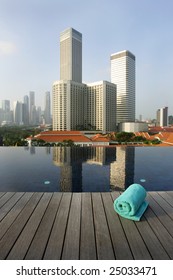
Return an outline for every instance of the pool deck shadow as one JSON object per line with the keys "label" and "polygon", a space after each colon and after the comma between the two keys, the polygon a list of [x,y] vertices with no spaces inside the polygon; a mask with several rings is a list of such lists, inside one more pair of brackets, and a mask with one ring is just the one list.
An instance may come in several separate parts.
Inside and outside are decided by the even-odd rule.
{"label": "pool deck shadow", "polygon": [[157,260],[162,260],[173,259],[173,192],[148,192],[147,198],[149,205],[140,222],[136,222],[122,218],[113,210],[113,200],[120,195],[118,191],[107,193],[66,193],[14,192],[0,193],[0,259],[19,260],[39,260],[43,259],[48,260],[80,260],[93,260],[97,259],[104,260],[111,260],[115,259],[122,260],[148,260],[152,259]]}

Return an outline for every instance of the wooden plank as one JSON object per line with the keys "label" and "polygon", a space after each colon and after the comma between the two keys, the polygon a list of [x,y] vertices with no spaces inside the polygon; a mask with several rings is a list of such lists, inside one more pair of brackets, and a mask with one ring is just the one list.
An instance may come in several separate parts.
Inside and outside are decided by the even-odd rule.
{"label": "wooden plank", "polygon": [[0,192],[0,198],[4,195],[5,195],[6,192]]}
{"label": "wooden plank", "polygon": [[6,258],[12,247],[20,234],[26,223],[36,206],[41,197],[42,197],[43,193],[35,193],[31,198],[19,215],[17,218],[6,233],[0,241],[0,259],[2,260]]}
{"label": "wooden plank", "polygon": [[80,259],[85,260],[95,260],[96,258],[96,254],[95,235],[94,231],[93,214],[91,197],[91,193],[82,193],[82,204],[81,223],[81,229],[80,248]]}
{"label": "wooden plank", "polygon": [[0,199],[0,208],[15,194],[15,192],[9,192],[5,193],[5,195],[3,195]]}
{"label": "wooden plank", "polygon": [[38,227],[41,220],[44,214],[50,200],[52,196],[52,193],[44,193],[43,197],[42,197],[34,211],[32,215],[25,226],[25,227],[21,233],[13,247],[10,252],[7,258],[7,259],[12,260],[20,260],[24,259],[25,256],[32,240]]}
{"label": "wooden plank", "polygon": [[105,259],[110,260],[115,259],[115,257],[114,253],[111,239],[110,234],[108,227],[107,220],[106,218],[102,200],[101,195],[100,193],[92,193],[93,207],[94,219],[95,233],[96,239],[97,255],[98,259],[103,260]]}
{"label": "wooden plank", "polygon": [[[134,259],[139,260],[147,260],[151,259],[151,256],[148,250],[146,245],[143,240],[134,221],[123,218],[120,215],[120,220],[125,233],[127,239],[133,255]],[[115,195],[113,192],[112,196],[116,198],[117,196],[116,192]]]}
{"label": "wooden plank", "polygon": [[14,206],[17,202],[24,194],[23,192],[19,192],[15,193],[1,208],[0,211],[0,221],[2,221],[2,220],[7,214]]}
{"label": "wooden plank", "polygon": [[72,195],[72,199],[68,222],[67,227],[62,255],[62,259],[67,260],[75,260],[79,259],[79,247],[80,233],[80,229],[81,209],[81,193],[73,193]]}
{"label": "wooden plank", "polygon": [[146,217],[142,217],[140,222],[136,222],[136,225],[147,247],[152,257],[152,259],[157,260],[166,260],[170,259],[169,255],[168,255],[155,234],[145,218]]}
{"label": "wooden plank", "polygon": [[171,197],[169,193],[165,192],[159,192],[157,193],[161,196],[173,207],[173,197]]}
{"label": "wooden plank", "polygon": [[129,260],[133,259],[133,257],[128,243],[126,238],[118,215],[115,211],[113,206],[113,202],[115,198],[115,195],[113,199],[110,193],[102,193],[102,197],[106,214],[107,219],[110,232],[113,245],[115,253],[116,259],[123,260]]}
{"label": "wooden plank", "polygon": [[[173,227],[171,218],[167,215],[169,212],[169,215],[172,215],[171,211],[173,211],[172,207],[158,195],[153,193],[151,197],[151,193],[147,198],[147,199],[151,208],[154,212],[158,218],[171,235],[173,236]],[[164,211],[162,207],[158,204],[159,202],[160,200],[160,204],[167,210],[167,213]],[[157,199],[158,203],[156,201],[153,197],[155,197]]]}
{"label": "wooden plank", "polygon": [[63,193],[63,195],[60,204],[55,220],[49,239],[45,252],[44,257],[45,260],[59,260],[61,257],[64,240],[65,233],[66,229],[67,221],[69,215],[69,211],[71,203],[71,199],[72,195],[71,193]]}
{"label": "wooden plank", "polygon": [[27,192],[29,193],[25,193],[21,198],[14,206],[11,210],[1,222],[0,225],[0,240],[2,237],[14,221],[22,210],[33,194],[34,193]]}
{"label": "wooden plank", "polygon": [[25,259],[30,260],[38,260],[42,259],[47,242],[50,234],[51,230],[55,217],[56,213],[60,203],[62,195],[62,193],[54,193],[52,198],[44,215],[43,219],[42,219],[38,229],[35,236],[27,253]]}
{"label": "wooden plank", "polygon": [[[165,228],[156,215],[149,206],[147,210],[144,214],[144,215],[151,227],[153,231],[159,240],[162,245],[165,249],[170,258],[173,259],[173,239],[171,235],[169,233]],[[157,251],[157,248],[156,249]]]}
{"label": "wooden plank", "polygon": [[170,193],[169,194],[173,199],[173,191],[169,191],[166,193]]}

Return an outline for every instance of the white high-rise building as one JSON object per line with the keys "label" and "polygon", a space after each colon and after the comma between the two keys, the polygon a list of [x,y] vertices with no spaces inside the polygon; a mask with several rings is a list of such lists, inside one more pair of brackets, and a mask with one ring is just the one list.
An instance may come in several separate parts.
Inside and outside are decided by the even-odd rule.
{"label": "white high-rise building", "polygon": [[165,108],[161,108],[157,110],[157,125],[159,126],[163,126],[161,127],[166,126],[168,126],[168,107],[163,107]]}
{"label": "white high-rise building", "polygon": [[73,28],[69,28],[64,31],[60,34],[60,80],[71,80],[80,83],[82,83],[82,34],[74,29]]}
{"label": "white high-rise building", "polygon": [[99,81],[101,82],[90,83],[92,84],[87,84],[87,113],[88,127],[90,124],[91,128],[91,129],[100,130],[104,132],[109,131],[115,131],[116,129],[116,85],[106,81]]}
{"label": "white high-rise building", "polygon": [[84,84],[75,82],[70,80],[66,81],[64,80],[54,82],[53,87],[53,130],[77,130],[81,128],[83,126],[84,122],[84,101],[86,90],[86,85]]}
{"label": "white high-rise building", "polygon": [[117,86],[117,124],[123,122],[134,122],[135,120],[135,56],[129,51],[125,50],[120,52],[112,54],[111,57],[111,82],[116,84]]}

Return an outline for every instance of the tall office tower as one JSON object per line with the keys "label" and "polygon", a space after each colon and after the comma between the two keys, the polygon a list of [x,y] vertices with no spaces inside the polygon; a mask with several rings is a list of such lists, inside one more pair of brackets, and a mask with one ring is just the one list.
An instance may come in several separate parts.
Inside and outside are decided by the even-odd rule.
{"label": "tall office tower", "polygon": [[135,56],[129,51],[125,50],[120,52],[112,54],[111,57],[111,82],[116,84],[117,86],[117,124],[121,122],[134,122],[135,120]]}
{"label": "tall office tower", "polygon": [[45,94],[45,102],[44,106],[45,104],[44,111],[44,119],[46,124],[51,124],[51,103],[50,96],[50,92],[47,91]]}
{"label": "tall office tower", "polygon": [[36,124],[41,124],[42,122],[42,113],[41,106],[38,106],[36,109]]}
{"label": "tall office tower", "polygon": [[31,91],[29,93],[29,123],[31,124],[35,124],[35,110],[36,112],[35,103],[35,92]]}
{"label": "tall office tower", "polygon": [[101,82],[90,83],[92,84],[87,84],[87,106],[88,110],[87,115],[87,125],[92,127],[87,127],[90,129],[100,130],[104,132],[111,131],[115,131],[116,129],[116,85],[112,83],[105,81],[99,81]]}
{"label": "tall office tower", "polygon": [[60,79],[63,80],[70,80],[81,83],[82,81],[82,34],[72,28],[70,28],[63,31],[60,35]]}
{"label": "tall office tower", "polygon": [[163,126],[161,127],[166,126],[168,126],[168,107],[163,107],[165,108],[161,108],[157,110],[157,125],[159,126]]}
{"label": "tall office tower", "polygon": [[1,102],[1,106],[2,110],[6,112],[10,112],[10,100],[2,100]]}
{"label": "tall office tower", "polygon": [[86,91],[86,85],[81,83],[77,83],[73,81],[67,80],[69,81],[58,81],[53,84],[53,130],[76,130],[83,126],[84,120],[84,98]]}
{"label": "tall office tower", "polygon": [[13,105],[14,109],[13,108],[14,115],[14,123],[17,125],[23,125],[23,103],[18,101],[14,101],[14,107]]}
{"label": "tall office tower", "polygon": [[23,119],[24,125],[28,125],[29,123],[29,97],[26,95],[25,94],[23,101]]}
{"label": "tall office tower", "polygon": [[10,107],[10,100],[2,100],[1,103],[0,108],[1,106],[1,116],[0,120],[1,118],[0,122],[7,123],[12,121]]}

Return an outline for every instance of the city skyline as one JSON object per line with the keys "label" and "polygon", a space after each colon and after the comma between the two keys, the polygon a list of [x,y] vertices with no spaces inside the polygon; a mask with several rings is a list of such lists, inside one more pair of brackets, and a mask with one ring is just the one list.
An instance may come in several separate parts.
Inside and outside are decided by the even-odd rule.
{"label": "city skyline", "polygon": [[116,104],[117,88],[116,84],[107,81],[103,81],[87,84],[82,83],[82,34],[78,31],[70,27],[61,33],[60,38],[60,80],[53,83],[53,94],[52,99],[53,109],[52,113],[53,121],[53,130],[78,130],[95,129],[104,132],[116,130],[116,115],[117,109]]}
{"label": "city skyline", "polygon": [[[41,1],[1,0],[0,21],[0,29],[1,33],[0,44],[0,75],[1,79],[0,88],[0,99],[15,101],[16,99],[21,100],[30,90],[36,93],[36,103],[43,107],[44,97],[44,93],[51,90],[53,81],[57,80],[59,76],[59,52],[60,46],[58,39],[61,32],[69,26],[72,26],[84,35],[83,40],[85,46],[83,52],[83,82],[90,83],[94,81],[105,80],[110,81],[110,55],[124,49],[128,49],[135,53],[136,59],[136,115],[137,119],[141,114],[144,118],[155,118],[155,113],[158,108],[169,106],[169,115],[173,115],[173,86],[171,81],[173,61],[173,56],[170,55],[173,41],[170,35],[173,21],[171,12],[173,5],[170,1],[157,0],[157,5],[148,0],[121,1],[117,0],[102,1],[92,0],[92,9],[90,3],[76,0],[68,1],[58,1],[52,0],[44,3]],[[57,10],[61,11],[57,17]]]}

